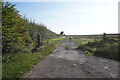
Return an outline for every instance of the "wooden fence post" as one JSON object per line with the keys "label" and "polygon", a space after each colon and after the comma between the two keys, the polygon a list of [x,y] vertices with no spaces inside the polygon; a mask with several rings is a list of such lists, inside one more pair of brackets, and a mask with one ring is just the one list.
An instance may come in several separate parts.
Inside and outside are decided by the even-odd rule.
{"label": "wooden fence post", "polygon": [[41,39],[41,35],[39,34],[37,35],[38,43],[35,47],[33,47],[31,51],[32,51],[32,54],[40,45]]}
{"label": "wooden fence post", "polygon": [[106,33],[103,33],[103,41],[106,41],[107,37],[106,38]]}
{"label": "wooden fence post", "polygon": [[38,37],[38,45],[37,45],[39,48],[41,40],[41,35],[39,33],[37,39]]}

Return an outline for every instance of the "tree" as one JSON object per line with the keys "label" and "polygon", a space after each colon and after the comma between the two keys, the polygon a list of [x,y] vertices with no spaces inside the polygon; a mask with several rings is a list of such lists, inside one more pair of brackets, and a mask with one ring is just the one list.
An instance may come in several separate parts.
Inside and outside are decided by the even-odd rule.
{"label": "tree", "polygon": [[64,33],[65,32],[61,31],[60,34],[63,35]]}
{"label": "tree", "polygon": [[14,53],[16,51],[20,49],[21,45],[26,45],[25,43],[30,39],[28,38],[26,32],[27,34],[27,29],[25,21],[22,17],[21,19],[21,15],[18,14],[19,10],[18,12],[16,8],[14,8],[15,6],[8,2],[3,2],[2,5],[2,41],[3,49],[2,47],[3,54],[6,53]]}

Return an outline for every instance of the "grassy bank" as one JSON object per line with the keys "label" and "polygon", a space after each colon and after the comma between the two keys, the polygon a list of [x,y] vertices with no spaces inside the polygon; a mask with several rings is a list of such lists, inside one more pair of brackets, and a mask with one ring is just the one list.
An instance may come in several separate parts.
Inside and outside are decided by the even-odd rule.
{"label": "grassy bank", "polygon": [[86,55],[92,55],[96,56],[103,57],[111,59],[118,60],[120,61],[120,57],[118,57],[118,48],[119,44],[118,43],[118,39],[107,39],[106,41],[100,40],[82,40],[76,39],[73,41],[75,41],[78,47],[78,49],[79,49],[83,50]]}
{"label": "grassy bank", "polygon": [[34,64],[38,63],[39,61],[43,59],[52,52],[53,52],[56,47],[57,46],[58,46],[60,41],[63,39],[64,39],[64,37],[60,37],[62,38],[51,39],[49,43],[49,44],[44,45],[38,48],[36,52],[34,53],[29,53],[29,51],[23,52],[22,51],[17,53],[18,54],[7,54],[3,55],[2,61],[3,61],[2,67],[3,65],[2,69],[3,73],[2,71],[2,77],[5,78],[13,78],[11,79],[19,78],[30,69],[32,68]]}

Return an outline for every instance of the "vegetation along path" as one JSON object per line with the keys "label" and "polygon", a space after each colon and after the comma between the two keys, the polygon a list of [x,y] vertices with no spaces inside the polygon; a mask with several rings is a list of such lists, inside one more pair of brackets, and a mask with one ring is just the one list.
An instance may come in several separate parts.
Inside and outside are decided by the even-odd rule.
{"label": "vegetation along path", "polygon": [[82,51],[76,49],[76,47],[75,43],[71,39],[66,37],[65,39],[61,41],[61,45],[56,48],[53,53],[46,57],[46,58],[36,65],[34,65],[33,69],[32,69],[26,73],[23,77],[24,78],[117,78],[118,76],[118,62],[117,62],[113,60],[102,58],[94,56],[90,56],[84,55]]}

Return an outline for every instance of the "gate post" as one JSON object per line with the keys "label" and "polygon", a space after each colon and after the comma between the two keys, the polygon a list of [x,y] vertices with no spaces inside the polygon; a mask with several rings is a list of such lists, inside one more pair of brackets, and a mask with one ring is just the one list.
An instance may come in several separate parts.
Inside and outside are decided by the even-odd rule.
{"label": "gate post", "polygon": [[106,38],[106,33],[103,33],[103,41],[106,41],[107,37]]}
{"label": "gate post", "polygon": [[37,47],[41,46],[40,45],[41,39],[41,35],[39,33],[37,39],[38,37],[38,43]]}

